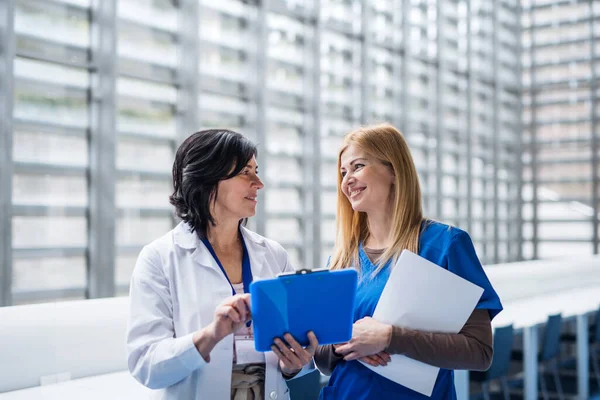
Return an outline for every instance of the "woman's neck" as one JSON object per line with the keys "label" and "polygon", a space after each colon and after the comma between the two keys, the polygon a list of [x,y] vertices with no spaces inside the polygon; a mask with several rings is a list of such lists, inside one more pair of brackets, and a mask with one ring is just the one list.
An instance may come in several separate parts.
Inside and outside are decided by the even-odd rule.
{"label": "woman's neck", "polygon": [[369,235],[364,245],[371,249],[382,249],[390,247],[391,245],[392,236],[390,235],[392,226],[392,219],[390,218],[391,212],[375,212],[373,213],[368,213],[367,218],[369,231]]}
{"label": "woman's neck", "polygon": [[216,249],[225,250],[235,248],[239,246],[239,221],[229,221],[221,223],[217,222],[215,226],[210,226],[207,230],[207,237],[212,246]]}

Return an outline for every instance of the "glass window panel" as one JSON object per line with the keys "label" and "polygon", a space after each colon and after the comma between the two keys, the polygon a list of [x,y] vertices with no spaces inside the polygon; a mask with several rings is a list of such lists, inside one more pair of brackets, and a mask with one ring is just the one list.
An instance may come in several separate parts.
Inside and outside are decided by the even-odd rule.
{"label": "glass window panel", "polygon": [[119,179],[116,185],[116,203],[118,207],[137,208],[167,209],[171,210],[172,208],[169,202],[169,196],[172,192],[172,183],[169,181],[157,181],[141,179],[133,177],[125,179]]}
{"label": "glass window panel", "polygon": [[[248,38],[256,37],[255,33],[251,30],[251,25],[246,23],[245,18],[238,17],[231,15],[227,15],[205,8],[200,14],[200,18],[199,29],[201,37],[213,42],[222,44],[235,49],[245,50],[248,43]],[[248,18],[252,18],[253,15],[256,15],[256,8],[245,6]]]}
{"label": "glass window panel", "polygon": [[117,144],[117,168],[122,169],[141,170],[145,171],[170,173],[171,171],[174,158],[174,149],[172,145],[167,143],[154,143],[146,141],[143,139],[138,140],[127,138],[119,138]]}
{"label": "glass window panel", "polygon": [[77,68],[67,67],[46,62],[27,59],[16,57],[14,63],[14,74],[16,78],[21,78],[29,80],[40,81],[58,85],[64,85],[72,87],[76,87],[84,89],[89,87],[90,83],[89,74],[87,70]]}
{"label": "glass window panel", "polygon": [[126,217],[117,219],[116,224],[116,242],[117,246],[142,246],[152,242],[173,228],[171,217],[147,217],[143,218],[135,217]]}
{"label": "glass window panel", "polygon": [[267,107],[266,112],[267,118],[271,121],[278,123],[284,124],[288,124],[300,127],[304,124],[304,116],[302,112],[292,110],[272,107]]}
{"label": "glass window panel", "polygon": [[119,97],[118,102],[117,127],[119,131],[139,133],[156,136],[169,137],[175,136],[176,128],[175,112],[172,106],[128,97]]}
{"label": "glass window panel", "polygon": [[322,220],[321,223],[321,239],[326,242],[331,242],[335,241],[336,235],[336,224],[335,220],[327,219],[329,220]]}
{"label": "glass window panel", "polygon": [[70,176],[15,174],[13,177],[13,204],[24,205],[72,206],[86,206],[88,203],[88,193],[87,180],[85,176],[78,177]]}
{"label": "glass window panel", "polygon": [[312,34],[312,30],[306,29],[306,26],[290,18],[281,15],[269,14],[267,20],[269,29],[268,38],[268,47],[267,52],[268,56],[280,60],[284,60],[301,66],[307,63],[312,63],[312,54],[308,51],[303,50],[311,39]]}
{"label": "glass window panel", "polygon": [[271,188],[267,190],[266,201],[266,209],[272,212],[300,212],[301,208],[301,204],[300,195],[296,189],[277,189]]}
{"label": "glass window panel", "polygon": [[88,155],[88,145],[85,137],[56,135],[31,129],[17,127],[13,140],[14,161],[77,166],[86,166],[89,164]]}
{"label": "glass window panel", "polygon": [[302,237],[300,224],[297,219],[278,219],[268,218],[266,224],[266,236],[272,238],[277,238],[278,241],[289,242],[298,242],[302,241]]}
{"label": "glass window panel", "polygon": [[200,59],[199,68],[201,73],[229,80],[233,80],[241,82],[245,84],[252,84],[255,80],[256,76],[255,72],[255,68],[252,63],[248,63],[245,55],[242,51],[213,47],[200,47]]}
{"label": "glass window panel", "polygon": [[225,112],[203,110],[200,116],[202,129],[210,129],[216,126],[226,129],[230,129],[239,132],[243,132],[247,135],[252,132],[247,132],[246,125],[247,121],[245,117],[229,114]]}
{"label": "glass window panel", "polygon": [[555,220],[556,219],[568,221],[587,220],[589,221],[590,216],[594,214],[590,206],[582,203],[573,201],[565,202],[556,202],[546,203],[539,203],[537,207],[538,211],[538,219],[542,220],[547,219]]}
{"label": "glass window panel", "polygon": [[252,104],[237,98],[227,96],[204,93],[200,93],[199,105],[201,109],[201,116],[204,110],[214,111],[234,115],[239,115],[245,118],[253,117],[255,114],[255,106]]}
{"label": "glass window panel", "polygon": [[301,184],[303,176],[302,168],[298,160],[291,158],[286,159],[282,158],[270,158],[266,172],[267,182],[285,182]]}
{"label": "glass window panel", "polygon": [[48,3],[20,0],[16,2],[15,11],[15,32],[35,36],[45,40],[49,40],[76,46],[88,47],[90,44],[90,25],[85,11],[70,7],[54,3]]}
{"label": "glass window panel", "polygon": [[292,268],[296,269],[296,270],[304,268],[309,266],[305,266],[303,262],[301,260],[301,256],[299,250],[295,248],[288,248],[286,250],[288,254],[288,260]]}
{"label": "glass window panel", "polygon": [[124,21],[120,21],[118,25],[118,41],[117,52],[119,57],[130,58],[160,65],[174,67],[177,65],[178,49],[172,34],[155,31],[128,23]]}
{"label": "glass window panel", "polygon": [[323,191],[321,194],[321,203],[322,213],[325,214],[335,215],[337,210],[337,191]]}
{"label": "glass window panel", "polygon": [[[335,28],[350,32],[358,32],[360,29],[361,14],[360,10],[360,1],[356,0],[328,0],[321,2],[322,12],[322,17],[324,21],[324,26]],[[344,16],[343,20],[340,16]]]}
{"label": "glass window panel", "polygon": [[85,288],[87,279],[85,264],[86,266],[86,261],[85,257],[71,257],[67,258],[57,257],[45,257],[41,258],[27,259],[15,258],[13,261],[13,279],[12,283],[13,291],[28,290],[26,291],[42,290],[62,289],[66,287],[78,287]]}
{"label": "glass window panel", "polygon": [[145,81],[138,79],[120,77],[117,80],[117,91],[118,95],[135,97],[139,97],[148,100],[153,100],[159,102],[168,102],[173,104],[177,102],[177,89],[174,87],[169,85]]}
{"label": "glass window panel", "polygon": [[87,244],[87,221],[85,217],[50,216],[40,217],[36,217],[14,216],[12,221],[13,225],[12,234],[12,238],[13,248],[40,248],[63,247],[85,247]]}
{"label": "glass window panel", "polygon": [[337,168],[337,163],[325,162],[321,166],[321,185],[328,185],[337,186],[337,175],[338,177]]}
{"label": "glass window panel", "polygon": [[267,82],[267,88],[277,90],[288,92],[291,94],[303,95],[306,85],[302,74],[302,70],[298,67],[287,66],[274,62],[268,62],[268,68],[267,75],[269,78]]}
{"label": "glass window panel", "polygon": [[51,86],[42,86],[34,85],[16,80],[15,89],[14,117],[39,122],[43,122],[54,123],[76,127],[84,128],[88,126],[89,122],[89,112],[86,92]]}
{"label": "glass window panel", "polygon": [[130,0],[126,1],[121,1],[117,2],[119,16],[134,21],[144,24],[148,24],[159,28],[171,31],[176,31],[178,27],[178,12],[173,1],[165,0]]}
{"label": "glass window panel", "polygon": [[270,140],[267,140],[267,150],[271,153],[302,154],[302,135],[301,128],[282,125],[272,122],[268,124],[268,130],[267,135]]}
{"label": "glass window panel", "polygon": [[560,257],[562,258],[570,256],[574,256],[589,255],[593,254],[593,245],[590,243],[548,243],[540,242],[538,245],[538,257],[541,259]]}

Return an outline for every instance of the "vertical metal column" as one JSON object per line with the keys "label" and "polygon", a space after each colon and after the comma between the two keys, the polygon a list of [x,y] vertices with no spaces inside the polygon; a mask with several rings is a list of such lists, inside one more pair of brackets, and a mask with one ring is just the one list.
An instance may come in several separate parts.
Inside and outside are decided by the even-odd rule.
{"label": "vertical metal column", "polygon": [[314,22],[313,57],[313,62],[312,112],[313,116],[312,145],[313,152],[311,165],[313,178],[312,189],[312,207],[313,211],[312,220],[312,243],[313,247],[312,258],[312,267],[317,268],[322,267],[321,252],[322,248],[321,237],[321,224],[322,220],[321,197],[322,190],[321,185],[321,108],[321,42],[323,27],[321,12],[321,0],[314,0]]}
{"label": "vertical metal column", "polygon": [[500,133],[499,124],[499,99],[501,87],[499,79],[498,65],[499,61],[499,44],[498,31],[499,25],[498,21],[499,15],[498,11],[499,1],[493,1],[492,21],[493,43],[493,82],[494,86],[493,105],[493,129],[492,138],[493,154],[492,158],[493,164],[493,263],[497,264],[499,260],[499,192],[498,188],[499,184],[499,173],[500,166],[499,149],[499,137]]}
{"label": "vertical metal column", "polygon": [[435,177],[436,183],[435,214],[437,219],[444,220],[442,209],[443,193],[443,180],[444,170],[442,167],[444,150],[443,143],[445,132],[443,125],[444,106],[443,85],[444,80],[443,75],[445,68],[443,57],[443,43],[442,39],[443,35],[443,22],[441,0],[436,1],[436,20],[437,30],[436,34],[437,52],[437,67],[436,92],[436,156]]}
{"label": "vertical metal column", "polygon": [[0,141],[0,306],[7,306],[12,304],[12,216],[13,140],[13,118],[14,84],[13,67],[15,52],[14,18],[15,10],[15,0],[5,0],[0,3]]}
{"label": "vertical metal column", "polygon": [[116,50],[117,0],[95,0],[92,5],[92,61],[97,69],[92,76],[91,97],[90,173],[89,180],[89,219],[88,288],[88,298],[94,298],[115,296],[115,237],[116,213],[115,196],[116,168],[115,164],[116,142],[116,65],[117,59]]}
{"label": "vertical metal column", "polygon": [[360,120],[363,125],[368,123],[370,119],[369,85],[370,69],[369,51],[371,46],[370,24],[369,17],[370,13],[369,0],[362,0],[361,5],[361,63],[361,103]]}
{"label": "vertical metal column", "polygon": [[592,191],[591,200],[592,198],[592,208],[593,212],[592,219],[592,226],[593,232],[592,236],[593,254],[598,254],[599,250],[599,225],[598,214],[599,210],[598,203],[600,199],[598,194],[599,186],[599,175],[598,170],[599,166],[598,149],[598,137],[597,122],[598,118],[597,111],[597,75],[595,69],[595,36],[594,25],[593,0],[590,0],[589,5],[590,8],[589,13],[590,17],[589,21],[590,25],[590,60],[591,78],[590,82],[591,120],[591,143]]}
{"label": "vertical metal column", "polygon": [[185,139],[191,134],[199,130],[199,83],[199,34],[198,30],[199,16],[199,2],[196,0],[181,0],[179,12],[180,38],[180,49],[178,79],[178,97],[177,101],[178,115],[178,143]]}
{"label": "vertical metal column", "polygon": [[467,91],[466,95],[467,101],[467,115],[466,138],[466,146],[467,168],[466,174],[467,190],[467,231],[470,232],[473,230],[473,144],[473,131],[472,127],[473,113],[473,104],[472,99],[474,74],[472,67],[472,44],[473,40],[472,33],[472,10],[471,1],[466,1],[466,7],[467,51]]}
{"label": "vertical metal column", "polygon": [[[523,198],[522,194],[523,182],[523,169],[522,154],[524,147],[524,142],[523,138],[524,134],[524,125],[522,117],[523,113],[523,84],[521,79],[519,79],[518,88],[518,102],[519,100],[518,113],[519,119],[517,125],[517,131],[518,149],[520,149],[517,160],[517,188],[516,192],[517,198],[517,240],[515,245],[517,249],[517,259],[514,261],[523,261],[523,229],[524,225],[523,216]],[[522,78],[523,74],[522,59],[523,52],[522,37],[522,15],[523,11],[520,1],[517,5],[517,11],[516,20],[518,44],[516,57],[518,61],[518,70],[517,77]]]}
{"label": "vertical metal column", "polygon": [[[257,90],[256,95],[256,133],[259,163],[260,167],[264,172],[268,167],[268,158],[266,142],[266,107],[267,103],[266,96],[266,79],[268,35],[267,16],[269,4],[267,0],[257,1],[257,38],[256,73],[257,79],[256,86]],[[257,207],[256,219],[256,232],[264,236],[266,232],[266,203],[269,190],[266,186],[262,191]]]}
{"label": "vertical metal column", "polygon": [[[402,121],[400,125],[403,134],[408,135],[409,105],[409,95],[408,91],[409,87],[408,85],[409,75],[408,77],[409,65],[410,44],[409,37],[410,33],[409,24],[410,0],[402,0],[402,26],[403,32],[402,36],[403,52],[402,81],[403,92],[402,93],[401,105],[402,111]],[[422,181],[420,185],[424,185]]]}
{"label": "vertical metal column", "polygon": [[[392,75],[393,79],[392,86],[392,101],[395,112],[391,121],[397,129],[403,129],[402,124],[406,117],[405,111],[402,106],[402,92],[406,90],[404,84],[402,72],[402,61],[400,57],[401,53],[402,43],[400,36],[400,32],[394,28],[392,44],[393,49],[392,54],[393,59],[392,64]],[[400,26],[404,29],[404,17],[402,13],[402,2],[396,1],[392,11],[393,28]],[[402,131],[403,135],[406,132]]]}
{"label": "vertical metal column", "polygon": [[577,373],[577,398],[580,400],[585,400],[589,399],[589,388],[590,384],[589,367],[589,362],[590,352],[588,316],[586,314],[576,315],[576,345],[577,365],[576,369]]}
{"label": "vertical metal column", "polygon": [[538,349],[539,337],[538,326],[530,326],[523,329],[523,339],[524,391],[524,400],[538,400]]}
{"label": "vertical metal column", "polygon": [[537,91],[535,75],[535,67],[536,63],[535,56],[535,13],[533,7],[530,6],[529,10],[530,16],[530,34],[531,42],[530,53],[531,57],[530,72],[530,128],[530,157],[532,200],[532,244],[533,250],[532,259],[538,259],[538,245],[539,241],[538,234],[538,187],[537,182],[538,176],[537,153],[538,149],[537,140],[536,101]]}

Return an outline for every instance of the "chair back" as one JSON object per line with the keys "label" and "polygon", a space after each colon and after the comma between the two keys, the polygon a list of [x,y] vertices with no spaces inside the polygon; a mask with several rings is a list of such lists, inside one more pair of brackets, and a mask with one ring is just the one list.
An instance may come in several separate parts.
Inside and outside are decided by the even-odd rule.
{"label": "chair back", "polygon": [[495,328],[494,333],[494,342],[493,346],[494,350],[494,354],[491,366],[486,372],[485,380],[492,380],[507,375],[509,371],[511,359],[511,355],[513,346],[514,332],[513,325]]}
{"label": "chair back", "polygon": [[548,361],[558,356],[560,349],[560,341],[562,322],[562,318],[561,314],[556,314],[548,317],[544,333],[540,355],[540,361]]}

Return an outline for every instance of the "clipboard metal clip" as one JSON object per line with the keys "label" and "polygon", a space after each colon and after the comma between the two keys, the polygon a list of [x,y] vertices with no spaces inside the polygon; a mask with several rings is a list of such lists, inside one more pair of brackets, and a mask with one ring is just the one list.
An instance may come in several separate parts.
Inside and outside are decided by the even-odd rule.
{"label": "clipboard metal clip", "polygon": [[326,268],[320,268],[318,269],[312,269],[314,270],[308,269],[301,269],[291,272],[281,273],[276,276],[280,277],[285,277],[297,275],[303,275],[317,273],[323,272],[327,272],[330,271]]}

